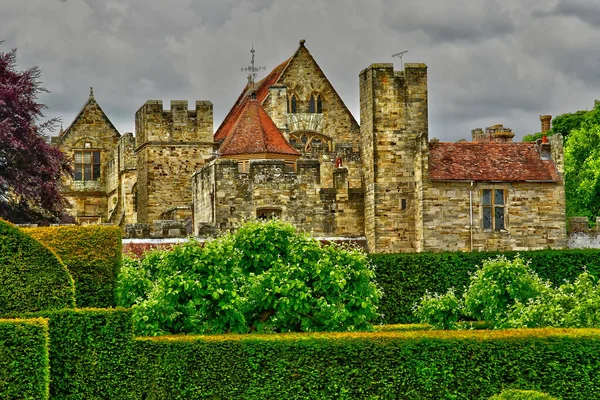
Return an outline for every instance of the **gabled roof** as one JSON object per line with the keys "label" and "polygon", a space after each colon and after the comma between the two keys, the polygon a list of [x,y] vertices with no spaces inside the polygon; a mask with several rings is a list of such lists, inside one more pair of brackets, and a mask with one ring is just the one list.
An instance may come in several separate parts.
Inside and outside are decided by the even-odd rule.
{"label": "gabled roof", "polygon": [[[226,138],[237,121],[242,111],[245,107],[251,97],[251,88],[249,82],[245,87],[235,103],[217,130],[214,135],[214,140],[218,142]],[[281,74],[289,62],[293,58],[290,58],[285,61],[276,67],[264,78],[255,84],[256,98],[261,104],[269,93],[269,87],[275,84],[278,80]]]}
{"label": "gabled roof", "polygon": [[[328,80],[320,67],[316,61],[305,46],[305,40],[300,40],[299,46],[292,56],[277,66],[264,78],[260,81],[256,83],[256,98],[262,105],[269,93],[269,87],[275,85],[281,81],[284,75],[286,70],[291,63],[300,53],[304,49],[312,60],[318,70],[329,83],[334,94],[339,98],[342,105],[356,124],[355,119],[333,86]],[[221,141],[227,137],[245,105],[249,99],[252,92],[250,84],[247,84],[235,103],[217,130],[214,135],[214,140],[217,142]]]}
{"label": "gabled roof", "polygon": [[78,123],[85,113],[86,109],[95,105],[99,109],[103,119],[108,126],[115,132],[115,137],[120,137],[121,135],[97,102],[96,101],[93,92],[93,88],[90,88],[90,93],[89,97],[87,101],[83,106],[73,121],[65,130],[61,132],[59,136],[59,140],[62,141],[67,137],[73,127]]}
{"label": "gabled roof", "polygon": [[431,180],[499,181],[512,182],[534,181],[543,182],[556,182],[560,180],[553,160],[542,160],[536,143],[446,143],[429,143],[429,176]]}
{"label": "gabled roof", "polygon": [[231,130],[229,134],[220,147],[218,152],[222,156],[229,156],[247,154],[263,154],[267,153],[294,156],[300,156],[300,153],[293,148],[287,141],[275,124],[264,110],[257,99],[249,99],[240,111],[240,115]]}

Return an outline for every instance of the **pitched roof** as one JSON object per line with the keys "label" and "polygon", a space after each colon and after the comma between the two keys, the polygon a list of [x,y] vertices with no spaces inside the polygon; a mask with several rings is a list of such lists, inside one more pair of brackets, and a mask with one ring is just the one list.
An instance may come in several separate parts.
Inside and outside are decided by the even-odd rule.
{"label": "pitched roof", "polygon": [[275,124],[264,110],[257,99],[249,99],[245,103],[236,122],[231,129],[229,134],[219,148],[219,152],[221,156],[226,156],[246,154],[262,154],[266,153],[297,156],[301,154],[290,145]]}
{"label": "pitched roof", "polygon": [[[228,136],[243,110],[250,99],[251,91],[250,85],[247,84],[231,109],[213,136],[215,141],[220,141],[224,139]],[[275,68],[264,78],[255,84],[256,98],[261,104],[269,92],[269,87],[276,83],[287,65],[292,58],[289,58]]]}
{"label": "pitched roof", "polygon": [[542,160],[536,143],[441,143],[429,143],[429,177],[433,180],[461,180],[484,181],[505,181],[509,182],[528,181],[542,181],[555,182],[559,180],[556,168],[552,160]]}
{"label": "pitched roof", "polygon": [[62,141],[67,137],[71,130],[84,115],[87,108],[96,105],[100,112],[104,121],[114,132],[116,137],[120,137],[120,134],[114,125],[100,106],[95,99],[93,92],[93,88],[90,88],[90,94],[88,99],[72,122],[65,130],[61,132],[59,136],[59,140]]}

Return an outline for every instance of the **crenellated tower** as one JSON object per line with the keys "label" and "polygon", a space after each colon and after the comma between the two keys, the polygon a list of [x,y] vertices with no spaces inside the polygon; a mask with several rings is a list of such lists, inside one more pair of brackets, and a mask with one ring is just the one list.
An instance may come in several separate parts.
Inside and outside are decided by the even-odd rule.
{"label": "crenellated tower", "polygon": [[427,164],[428,111],[427,92],[427,68],[425,64],[407,63],[403,71],[394,71],[393,64],[373,64],[360,73],[361,150],[363,159],[363,177],[365,188],[365,234],[370,252],[411,252],[420,250],[422,241],[422,182],[423,170]]}
{"label": "crenellated tower", "polygon": [[165,219],[164,215],[175,210],[184,210],[178,215],[191,216],[192,195],[190,176],[203,166],[212,156],[214,151],[213,132],[213,107],[211,101],[196,101],[195,110],[188,110],[188,101],[171,100],[171,110],[163,110],[162,101],[152,100],[146,102],[136,113],[136,149],[138,177],[137,186],[137,222],[148,223],[157,220]]}

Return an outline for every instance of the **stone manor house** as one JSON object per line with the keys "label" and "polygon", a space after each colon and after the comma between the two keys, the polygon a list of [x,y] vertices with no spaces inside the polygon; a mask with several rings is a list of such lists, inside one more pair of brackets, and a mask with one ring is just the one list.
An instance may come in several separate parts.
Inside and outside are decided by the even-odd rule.
{"label": "stone manor house", "polygon": [[[72,206],[70,211],[80,224],[107,223],[123,226],[129,236],[150,235],[150,226],[177,227],[187,222],[188,232],[200,237],[228,230],[251,218],[281,218],[320,238],[366,241],[370,252],[465,251],[558,248],[566,246],[566,235],[562,135],[557,135],[536,143],[513,143],[514,132],[500,125],[472,131],[472,142],[445,143],[429,138],[427,68],[425,64],[407,63],[402,71],[395,71],[392,64],[373,64],[359,73],[360,126],[301,40],[295,53],[255,84],[251,77],[219,128],[213,133],[213,103],[197,100],[194,109],[188,109],[188,101],[171,101],[170,110],[165,110],[161,101],[147,101],[135,114],[135,134],[118,132],[92,94],[73,122],[52,141],[73,159],[74,177],[64,182],[65,193]],[[541,116],[543,128],[549,129],[550,116]],[[171,228],[151,235],[176,235]]]}

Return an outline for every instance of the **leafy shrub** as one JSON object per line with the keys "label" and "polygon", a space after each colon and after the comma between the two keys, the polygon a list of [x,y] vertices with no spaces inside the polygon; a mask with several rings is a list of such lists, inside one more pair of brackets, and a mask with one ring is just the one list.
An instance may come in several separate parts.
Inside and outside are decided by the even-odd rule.
{"label": "leafy shrub", "polygon": [[517,302],[510,310],[506,321],[502,326],[507,327],[545,327],[549,326],[558,327],[600,327],[600,285],[593,276],[586,271],[579,276],[572,284],[568,282],[555,289],[547,290],[539,296],[524,302]]}
{"label": "leafy shrub", "polygon": [[119,227],[99,226],[61,226],[53,227],[27,228],[23,230],[47,246],[56,253],[67,267],[75,282],[77,305],[81,307],[112,307],[116,305],[114,295],[116,281],[121,265],[121,231]]}
{"label": "leafy shrub", "polygon": [[[372,254],[368,257],[376,267],[378,284],[384,293],[379,306],[379,312],[383,315],[384,323],[391,324],[417,322],[417,318],[412,312],[413,305],[428,291],[432,293],[444,293],[453,286],[459,294],[469,285],[470,277],[485,260],[498,256],[499,252],[446,252],[443,253],[393,254]],[[586,269],[593,276],[600,277],[600,250],[587,249],[585,250],[548,250],[502,253],[509,261],[519,255],[529,263],[529,267],[544,281],[549,281],[556,287],[567,281],[572,281]]]}
{"label": "leafy shrub", "polygon": [[501,394],[490,397],[490,400],[557,400],[557,399],[547,394],[535,391],[525,390],[517,390],[511,389],[509,390],[504,390]]}
{"label": "leafy shrub", "polygon": [[256,331],[267,332],[298,331],[367,330],[377,315],[377,304],[381,294],[373,281],[375,275],[364,253],[358,250],[331,245],[321,246],[319,242],[307,235],[297,234],[293,226],[277,221],[247,223],[236,232],[208,242],[203,247],[194,242],[183,244],[169,251],[154,251],[137,264],[128,265],[121,276],[118,291],[119,303],[127,307],[134,301],[134,319],[136,330],[141,334],[242,332]]}
{"label": "leafy shrub", "polygon": [[533,272],[522,258],[518,256],[511,261],[502,256],[499,256],[495,259],[484,261],[483,265],[471,278],[470,284],[464,295],[464,314],[481,321],[488,321],[496,326],[504,321],[511,307],[517,302],[525,302],[536,297],[548,289],[547,285]]}
{"label": "leafy shrub", "polygon": [[75,306],[74,284],[71,276],[66,268],[53,252],[36,240],[7,222],[0,219],[0,314],[51,309],[57,309]]}
{"label": "leafy shrub", "polygon": [[37,319],[0,319],[0,394],[2,399],[28,399],[43,400],[49,398],[50,371],[48,349],[48,322],[39,318]]}
{"label": "leafy shrub", "polygon": [[456,324],[463,315],[463,301],[455,296],[454,288],[451,288],[445,295],[431,294],[427,292],[415,306],[415,314],[420,320],[430,324],[433,328],[440,329],[454,329]]}

